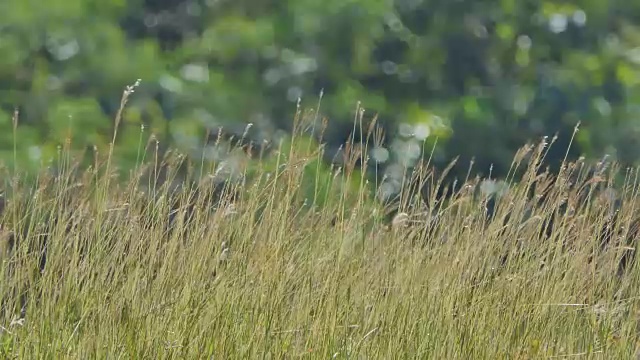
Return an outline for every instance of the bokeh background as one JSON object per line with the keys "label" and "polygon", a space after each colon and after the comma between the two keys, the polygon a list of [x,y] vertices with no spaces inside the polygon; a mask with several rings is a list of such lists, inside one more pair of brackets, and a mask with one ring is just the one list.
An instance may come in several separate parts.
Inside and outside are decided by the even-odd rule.
{"label": "bokeh background", "polygon": [[[373,150],[371,160],[385,179],[385,192],[396,192],[403,170],[412,166],[426,153],[434,166],[443,167],[457,156],[461,156],[451,176],[465,176],[472,158],[475,171],[499,177],[507,173],[515,151],[528,141],[559,135],[546,160],[552,165],[564,158],[575,125],[582,124],[568,156],[597,158],[606,154],[625,165],[635,165],[640,157],[640,2],[604,0],[549,1],[525,0],[190,0],[2,0],[0,4],[0,159],[10,166],[34,169],[53,158],[69,135],[76,149],[105,149],[111,138],[123,88],[139,79],[143,80],[130,100],[118,138],[117,159],[122,168],[134,166],[139,155],[139,143],[152,135],[168,146],[180,148],[192,157],[215,161],[222,157],[202,135],[223,127],[227,133],[241,134],[252,124],[247,136],[257,143],[272,143],[290,132],[297,107],[315,108],[321,98],[321,115],[329,120],[324,137],[327,161],[339,159],[340,148],[352,132],[358,102],[369,120],[376,115],[387,133],[383,145]],[[19,125],[14,135],[12,115],[19,110]]]}

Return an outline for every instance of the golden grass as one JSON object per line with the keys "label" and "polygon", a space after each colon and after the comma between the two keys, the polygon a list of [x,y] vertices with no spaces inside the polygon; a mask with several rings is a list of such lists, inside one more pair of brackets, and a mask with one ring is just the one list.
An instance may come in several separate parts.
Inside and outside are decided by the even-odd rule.
{"label": "golden grass", "polygon": [[[479,181],[473,179],[428,213],[415,198],[406,195],[400,216],[389,229],[379,207],[371,207],[370,194],[364,186],[356,194],[328,197],[323,207],[306,207],[299,191],[305,166],[313,160],[308,154],[289,153],[276,172],[256,172],[253,182],[242,185],[233,204],[223,198],[211,212],[203,201],[196,205],[191,223],[177,221],[168,233],[170,185],[140,187],[140,176],[114,182],[109,168],[95,167],[76,175],[66,170],[55,176],[41,175],[36,185],[29,189],[16,180],[3,218],[4,229],[26,234],[12,252],[5,252],[1,268],[0,354],[4,358],[151,358],[365,358],[499,359],[504,358],[633,358],[638,352],[639,289],[640,276],[635,265],[620,277],[615,274],[621,247],[610,246],[589,262],[607,214],[598,190],[613,173],[586,176],[582,163],[568,164],[558,176],[540,175],[539,163],[545,147],[527,149],[529,171],[500,201],[494,222],[485,220],[483,201],[472,193]],[[619,241],[635,215],[635,174],[626,172],[619,234],[612,242]],[[543,222],[563,202],[573,213],[557,219],[551,237],[539,236]],[[38,249],[43,231],[48,235],[46,268],[40,275]],[[546,200],[536,207],[527,195],[532,187]],[[19,313],[23,292],[28,300],[23,319]],[[192,189],[186,188],[174,196],[186,196]],[[516,157],[515,166],[525,157],[523,152]],[[595,191],[584,197],[585,189]]]}

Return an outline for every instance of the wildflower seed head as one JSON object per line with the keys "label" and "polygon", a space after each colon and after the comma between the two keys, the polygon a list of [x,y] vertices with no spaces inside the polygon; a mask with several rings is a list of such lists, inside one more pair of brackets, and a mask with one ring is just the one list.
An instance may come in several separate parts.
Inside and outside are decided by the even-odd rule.
{"label": "wildflower seed head", "polygon": [[392,228],[397,229],[403,227],[407,225],[409,221],[409,216],[407,213],[401,212],[397,214],[393,217],[392,224]]}
{"label": "wildflower seed head", "polygon": [[229,251],[228,249],[224,249],[221,254],[220,259],[222,261],[226,261],[228,259]]}

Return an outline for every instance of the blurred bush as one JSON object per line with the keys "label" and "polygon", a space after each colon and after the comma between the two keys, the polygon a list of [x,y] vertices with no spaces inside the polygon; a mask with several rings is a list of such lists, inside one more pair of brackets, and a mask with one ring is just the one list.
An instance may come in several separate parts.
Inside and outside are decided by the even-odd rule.
{"label": "blurred bush", "polygon": [[[372,153],[371,162],[382,168],[378,173],[389,193],[396,191],[404,170],[426,155],[441,168],[457,155],[461,157],[452,176],[465,176],[471,158],[476,171],[504,176],[516,149],[528,141],[560,134],[546,158],[552,166],[563,159],[577,122],[582,124],[569,156],[607,154],[627,165],[636,163],[640,155],[640,105],[640,13],[640,3],[605,0],[549,1],[326,0],[237,1],[211,0],[54,0],[37,3],[18,0],[4,0],[0,5],[0,157],[12,165],[14,145],[19,151],[18,162],[27,169],[50,159],[70,135],[78,148],[104,149],[110,141],[122,89],[138,79],[142,80],[127,109],[120,131],[118,156],[124,167],[134,165],[151,135],[196,156],[222,125],[229,133],[242,134],[248,123],[254,124],[247,135],[260,144],[278,139],[281,129],[289,132],[299,99],[303,108],[314,107],[322,96],[320,110],[330,121],[325,135],[327,158],[332,159],[352,134],[354,119],[378,117],[387,134],[384,143]],[[15,107],[20,113],[16,145],[11,120]],[[357,115],[358,101],[366,111]]]}

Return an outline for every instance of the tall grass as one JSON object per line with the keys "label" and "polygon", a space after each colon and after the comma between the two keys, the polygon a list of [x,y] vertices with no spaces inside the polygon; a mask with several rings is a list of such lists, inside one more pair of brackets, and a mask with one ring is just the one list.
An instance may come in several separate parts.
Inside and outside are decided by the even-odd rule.
{"label": "tall grass", "polygon": [[[156,173],[157,162],[143,165],[127,181],[113,181],[111,157],[84,171],[68,165],[55,176],[43,171],[34,187],[25,187],[15,180],[2,221],[5,240],[11,230],[19,236],[13,251],[4,251],[1,268],[0,354],[4,358],[337,358],[402,358],[471,359],[572,357],[619,359],[636,357],[638,349],[638,269],[634,266],[618,277],[616,270],[622,247],[613,245],[593,256],[608,212],[599,187],[618,170],[588,172],[583,163],[566,164],[558,176],[543,173],[539,166],[546,147],[529,147],[515,157],[514,167],[526,158],[527,173],[500,199],[492,222],[485,215],[485,202],[474,194],[480,179],[471,179],[445,201],[432,201],[430,210],[416,198],[405,196],[402,209],[390,228],[382,220],[381,209],[370,206],[370,194],[363,185],[350,202],[347,196],[330,196],[321,207],[308,206],[300,192],[305,167],[322,154],[289,152],[273,171],[258,170],[250,180],[221,192],[216,207],[208,207],[206,183],[174,191],[170,180],[159,184],[144,180],[143,173]],[[636,174],[627,171],[622,189],[624,203],[614,244],[624,238],[635,213]],[[556,217],[550,237],[541,236],[546,222],[561,205],[570,210]],[[42,272],[38,271],[42,244],[46,236],[47,264]],[[172,197],[182,199],[172,208],[182,215],[169,225]],[[423,172],[412,177],[415,183],[430,177]],[[329,187],[337,187],[350,166]],[[183,206],[191,196],[196,207]],[[167,161],[168,175],[175,163]]]}

